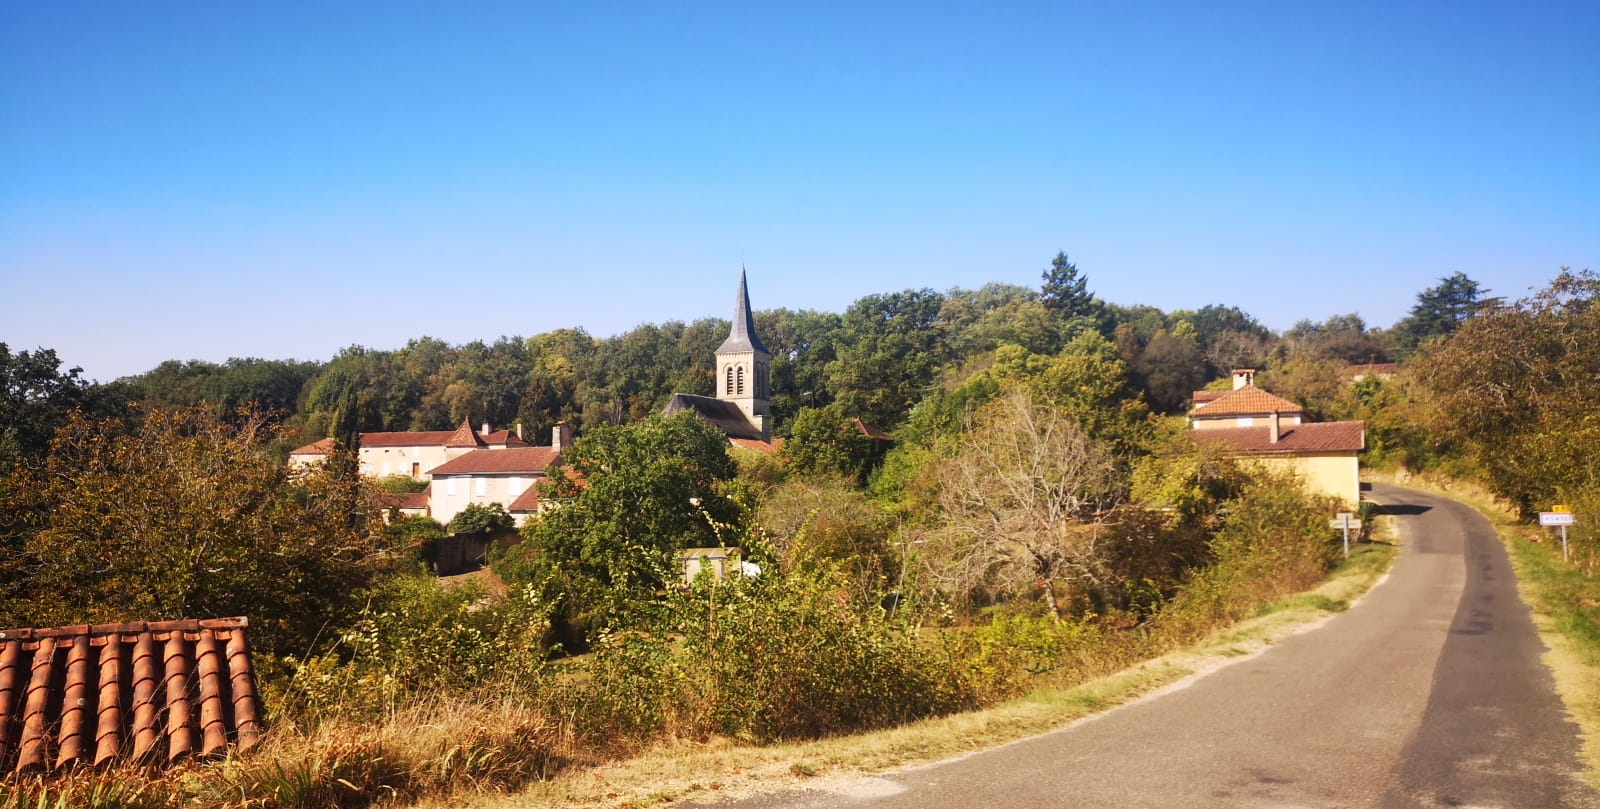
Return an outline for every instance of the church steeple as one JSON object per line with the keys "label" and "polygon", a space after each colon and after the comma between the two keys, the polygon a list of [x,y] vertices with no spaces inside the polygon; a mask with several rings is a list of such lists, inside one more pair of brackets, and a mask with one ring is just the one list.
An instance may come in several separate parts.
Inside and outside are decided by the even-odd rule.
{"label": "church steeple", "polygon": [[738,292],[729,336],[716,351],[717,378],[716,382],[717,398],[737,405],[754,426],[758,427],[765,436],[770,436],[769,380],[771,355],[760,342],[756,334],[748,294],[745,270],[741,267]]}
{"label": "church steeple", "polygon": [[738,292],[729,336],[717,350],[718,354],[733,352],[745,352],[752,351],[770,356],[756,335],[748,295],[745,268],[741,267]]}

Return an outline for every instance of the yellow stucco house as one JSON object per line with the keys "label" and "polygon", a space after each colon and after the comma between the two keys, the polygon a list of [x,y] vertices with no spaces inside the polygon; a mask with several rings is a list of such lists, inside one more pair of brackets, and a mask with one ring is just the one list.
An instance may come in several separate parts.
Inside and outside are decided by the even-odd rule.
{"label": "yellow stucco house", "polygon": [[1190,414],[1193,439],[1201,446],[1217,448],[1279,471],[1294,473],[1311,491],[1337,497],[1346,508],[1354,509],[1360,501],[1359,454],[1365,447],[1364,421],[1310,422],[1303,407],[1253,386],[1253,371],[1235,371],[1235,389],[1219,394],[1196,395],[1197,404]]}

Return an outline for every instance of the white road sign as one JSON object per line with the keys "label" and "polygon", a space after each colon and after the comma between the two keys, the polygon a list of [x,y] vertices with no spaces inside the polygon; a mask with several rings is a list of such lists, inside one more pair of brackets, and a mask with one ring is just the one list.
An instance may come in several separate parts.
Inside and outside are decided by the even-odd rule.
{"label": "white road sign", "polygon": [[1574,514],[1569,512],[1541,512],[1539,516],[1539,521],[1541,526],[1563,526],[1575,524]]}

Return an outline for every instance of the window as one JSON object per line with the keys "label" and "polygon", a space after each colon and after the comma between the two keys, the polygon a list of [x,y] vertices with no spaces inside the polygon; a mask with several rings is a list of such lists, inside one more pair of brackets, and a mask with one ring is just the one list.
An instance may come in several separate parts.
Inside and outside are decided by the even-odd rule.
{"label": "window", "polygon": [[734,369],[731,365],[726,368],[726,381],[725,392],[728,396],[734,393]]}
{"label": "window", "polygon": [[487,477],[480,477],[475,479],[475,494],[478,496],[484,496],[486,493],[486,487]]}
{"label": "window", "polygon": [[744,394],[745,380],[745,374],[743,366],[738,366],[736,380],[737,380],[736,393],[740,395]]}
{"label": "window", "polygon": [[521,476],[511,476],[508,481],[508,490],[510,495],[514,497],[521,494],[523,490],[523,482]]}
{"label": "window", "polygon": [[446,487],[447,495],[453,496],[457,493],[456,488],[456,478],[451,477],[446,480]]}

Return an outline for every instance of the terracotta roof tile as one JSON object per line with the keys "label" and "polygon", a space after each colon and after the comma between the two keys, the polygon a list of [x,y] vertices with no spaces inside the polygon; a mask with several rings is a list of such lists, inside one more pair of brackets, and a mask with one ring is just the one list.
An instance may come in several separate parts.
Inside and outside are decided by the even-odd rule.
{"label": "terracotta roof tile", "polygon": [[889,441],[892,438],[883,429],[872,423],[866,422],[859,418],[855,418],[854,423],[858,431],[863,435],[875,440]]}
{"label": "terracotta roof tile", "polygon": [[558,464],[560,455],[553,447],[512,447],[501,450],[481,450],[473,451],[433,468],[430,472],[431,476],[462,474],[512,474],[545,472],[549,466]]}
{"label": "terracotta roof tile", "polygon": [[512,446],[533,446],[510,430],[499,430],[482,435],[484,442],[491,446],[501,445]]}
{"label": "terracotta roof tile", "polygon": [[762,441],[757,439],[729,438],[730,443],[738,447],[769,455],[775,453],[781,445],[781,439],[776,439],[772,442]]}
{"label": "terracotta roof tile", "polygon": [[332,449],[334,442],[333,438],[325,438],[296,449],[290,453],[291,456],[304,455],[327,455]]}
{"label": "terracotta roof tile", "polygon": [[362,448],[403,447],[416,446],[442,446],[455,435],[457,431],[413,431],[409,432],[383,432],[361,433],[359,440]]}
{"label": "terracotta roof tile", "polygon": [[512,513],[526,513],[537,512],[539,508],[539,486],[535,485],[530,487],[511,502],[507,510]]}
{"label": "terracotta roof tile", "polygon": [[254,681],[246,634],[247,618],[236,618],[23,629],[0,632],[0,770],[26,774],[127,760],[167,766],[190,757],[219,757],[231,743],[243,750],[256,746],[262,737],[262,712]]}
{"label": "terracotta roof tile", "polygon": [[482,448],[488,446],[482,437],[472,429],[469,420],[464,419],[463,423],[454,432],[442,445],[447,448]]}
{"label": "terracotta roof tile", "polygon": [[1190,433],[1198,444],[1242,452],[1258,453],[1340,451],[1359,451],[1365,448],[1364,437],[1364,421],[1351,421],[1284,425],[1277,443],[1270,441],[1270,427],[1257,427],[1196,430]]}
{"label": "terracotta roof tile", "polygon": [[1193,410],[1191,415],[1198,418],[1235,416],[1259,414],[1268,414],[1272,412],[1287,413],[1301,413],[1305,412],[1302,406],[1252,386],[1246,386],[1229,392],[1214,400],[1200,405]]}
{"label": "terracotta roof tile", "polygon": [[1227,395],[1230,391],[1222,390],[1197,390],[1192,393],[1192,402],[1196,405],[1208,403]]}

